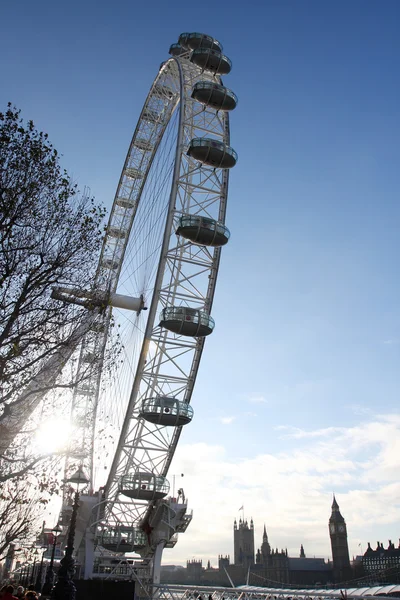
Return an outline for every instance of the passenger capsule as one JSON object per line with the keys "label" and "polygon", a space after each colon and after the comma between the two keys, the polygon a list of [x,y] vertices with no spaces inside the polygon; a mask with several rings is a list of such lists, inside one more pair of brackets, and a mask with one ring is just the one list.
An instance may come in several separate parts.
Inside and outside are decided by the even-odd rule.
{"label": "passenger capsule", "polygon": [[149,501],[161,499],[165,497],[168,493],[170,488],[169,482],[165,477],[148,472],[139,471],[132,475],[127,475],[122,477],[120,481],[119,488],[120,493],[130,498]]}
{"label": "passenger capsule", "polygon": [[153,123],[157,122],[159,118],[159,114],[157,111],[149,109],[145,109],[142,114],[142,118],[145,120],[149,122],[153,122]]}
{"label": "passenger capsule", "polygon": [[139,169],[133,168],[126,168],[124,172],[126,176],[132,179],[141,179],[143,178],[143,174]]}
{"label": "passenger capsule", "polygon": [[134,207],[136,203],[134,200],[128,198],[118,197],[117,197],[115,201],[116,204],[122,208],[129,209],[134,208]]}
{"label": "passenger capsule", "polygon": [[212,49],[221,52],[223,48],[220,42],[208,35],[200,33],[195,32],[193,33],[184,33],[180,35],[179,40],[179,44],[185,48],[188,48],[192,50],[195,50],[199,48]]}
{"label": "passenger capsule", "polygon": [[215,325],[214,321],[210,315],[204,311],[182,306],[171,306],[163,309],[160,314],[160,326],[170,331],[179,335],[194,337],[204,337],[211,334]]}
{"label": "passenger capsule", "polygon": [[145,139],[141,138],[137,138],[134,143],[135,146],[139,149],[143,151],[149,151],[153,150],[153,144]]}
{"label": "passenger capsule", "polygon": [[108,236],[119,239],[124,239],[127,235],[127,234],[126,230],[121,229],[117,227],[111,226],[107,229]]}
{"label": "passenger capsule", "polygon": [[190,405],[173,397],[159,396],[143,400],[139,416],[152,423],[167,426],[182,426],[187,424],[192,420],[193,414],[193,410]]}
{"label": "passenger capsule", "polygon": [[120,527],[108,529],[102,532],[98,539],[98,543],[104,548],[110,551],[122,553],[133,552],[141,549],[145,547],[147,543],[147,535],[140,529],[132,527],[126,527],[122,526]]}
{"label": "passenger capsule", "polygon": [[229,89],[224,86],[211,81],[200,81],[193,86],[192,94],[192,98],[209,107],[219,110],[229,111],[236,108],[238,101],[237,96]]}
{"label": "passenger capsule", "polygon": [[196,215],[185,215],[180,217],[178,226],[176,230],[177,235],[189,240],[195,244],[203,246],[218,247],[225,245],[228,242],[230,235],[229,229],[222,223],[207,217]]}
{"label": "passenger capsule", "polygon": [[186,153],[204,164],[217,168],[232,168],[237,163],[237,153],[229,146],[220,141],[210,138],[193,138]]}
{"label": "passenger capsule", "polygon": [[190,60],[199,67],[204,70],[208,70],[215,74],[224,75],[228,74],[231,71],[232,63],[229,58],[224,55],[219,51],[205,48],[199,48],[193,51]]}
{"label": "passenger capsule", "polygon": [[171,45],[169,49],[169,53],[170,55],[175,57],[180,56],[183,54],[187,53],[188,51],[187,49],[182,47],[179,43],[175,43]]}

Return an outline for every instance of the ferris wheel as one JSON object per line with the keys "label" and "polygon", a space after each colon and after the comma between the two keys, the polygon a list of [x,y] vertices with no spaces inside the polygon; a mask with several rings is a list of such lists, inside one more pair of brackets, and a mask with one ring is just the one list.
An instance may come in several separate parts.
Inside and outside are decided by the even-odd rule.
{"label": "ferris wheel", "polygon": [[237,105],[237,96],[222,83],[221,76],[230,73],[231,61],[223,54],[221,44],[210,36],[198,33],[183,33],[169,51],[171,58],[162,63],[145,102],[133,135],[118,184],[96,275],[95,291],[90,298],[98,307],[92,314],[81,348],[72,414],[76,426],[66,467],[66,477],[77,459],[88,474],[93,488],[94,468],[93,448],[98,444],[96,429],[101,380],[101,368],[113,307],[130,311],[132,331],[139,342],[137,354],[131,357],[132,380],[119,437],[109,471],[96,521],[96,541],[99,546],[115,553],[135,552],[148,559],[176,542],[176,532],[185,530],[190,520],[181,504],[163,502],[170,490],[167,475],[183,427],[192,421],[193,410],[190,404],[206,336],[212,333],[215,325],[211,313],[222,247],[228,242],[230,234],[225,224],[229,171],[237,162],[237,154],[230,145],[229,114]]}

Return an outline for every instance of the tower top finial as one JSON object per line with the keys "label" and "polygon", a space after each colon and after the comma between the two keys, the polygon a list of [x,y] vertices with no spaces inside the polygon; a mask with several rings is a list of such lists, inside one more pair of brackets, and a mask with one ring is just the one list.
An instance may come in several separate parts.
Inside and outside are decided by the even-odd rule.
{"label": "tower top finial", "polygon": [[333,494],[333,497],[332,510],[339,510],[339,506],[336,500],[335,494]]}

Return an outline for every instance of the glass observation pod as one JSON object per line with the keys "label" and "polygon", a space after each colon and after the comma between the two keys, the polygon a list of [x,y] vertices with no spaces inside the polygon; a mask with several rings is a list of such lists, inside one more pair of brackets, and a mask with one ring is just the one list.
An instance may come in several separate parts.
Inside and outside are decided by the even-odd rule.
{"label": "glass observation pod", "polygon": [[209,81],[201,81],[196,83],[192,91],[192,98],[205,105],[218,110],[230,111],[236,108],[238,101],[237,96],[229,89],[222,85]]}
{"label": "glass observation pod", "polygon": [[148,501],[156,500],[164,498],[169,493],[170,485],[166,478],[149,472],[142,472],[138,471],[133,475],[127,475],[122,477],[120,481],[119,488],[120,493],[130,498]]}
{"label": "glass observation pod", "polygon": [[139,149],[145,151],[149,151],[153,150],[153,144],[147,140],[142,138],[137,138],[134,143],[135,146]]}
{"label": "glass observation pod", "polygon": [[223,48],[220,42],[208,35],[200,33],[195,32],[193,33],[182,33],[179,37],[178,43],[185,48],[190,48],[191,50],[195,50],[199,48],[212,49],[221,52]]}
{"label": "glass observation pod", "polygon": [[125,238],[127,234],[126,230],[123,230],[117,227],[110,226],[112,227],[108,227],[107,232],[109,236],[115,238],[119,239],[123,239]]}
{"label": "glass observation pod", "polygon": [[132,552],[139,550],[146,546],[147,540],[147,536],[142,530],[132,527],[120,527],[113,529],[109,529],[103,532],[99,538],[99,542],[102,547],[110,551],[123,553]]}
{"label": "glass observation pod", "polygon": [[236,164],[238,157],[236,152],[229,146],[217,140],[210,138],[193,138],[186,153],[204,164],[217,168],[232,168]]}
{"label": "glass observation pod", "polygon": [[211,334],[215,326],[215,322],[209,314],[202,310],[181,306],[165,307],[160,314],[160,326],[170,331],[179,335],[194,337],[204,337]]}
{"label": "glass observation pod", "polygon": [[207,217],[196,215],[185,215],[179,218],[178,226],[176,230],[177,235],[189,240],[195,244],[203,246],[219,247],[224,245],[228,242],[230,235],[229,229],[222,223]]}
{"label": "glass observation pod", "polygon": [[188,50],[184,48],[178,43],[175,43],[171,45],[169,49],[169,54],[172,56],[179,56],[188,52]]}
{"label": "glass observation pod", "polygon": [[143,400],[139,416],[152,423],[167,426],[182,426],[187,424],[193,419],[193,410],[190,405],[173,397],[159,396]]}
{"label": "glass observation pod", "polygon": [[192,62],[204,70],[208,70],[215,74],[224,75],[228,74],[231,70],[232,64],[231,60],[220,52],[219,51],[205,48],[199,48],[194,50],[190,58],[191,62]]}
{"label": "glass observation pod", "polygon": [[141,179],[143,178],[143,174],[139,169],[133,168],[126,168],[124,172],[126,176],[132,179]]}
{"label": "glass observation pod", "polygon": [[115,201],[117,205],[125,209],[134,208],[135,204],[135,201],[128,198],[118,197],[117,197]]}
{"label": "glass observation pod", "polygon": [[104,258],[102,261],[102,266],[108,269],[115,270],[117,270],[119,266],[119,261],[109,258]]}
{"label": "glass observation pod", "polygon": [[157,111],[150,109],[145,109],[144,111],[143,109],[142,117],[143,119],[149,122],[157,122],[159,118],[159,114]]}

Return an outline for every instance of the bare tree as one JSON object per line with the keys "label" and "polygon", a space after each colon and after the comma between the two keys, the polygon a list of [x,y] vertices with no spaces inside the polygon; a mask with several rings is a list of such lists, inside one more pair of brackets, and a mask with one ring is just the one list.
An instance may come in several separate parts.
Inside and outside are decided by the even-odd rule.
{"label": "bare tree", "polygon": [[52,495],[58,492],[58,483],[56,475],[57,467],[57,461],[49,458],[34,474],[14,476],[13,480],[1,485],[0,496],[0,562],[5,556],[10,544],[17,542],[25,542],[33,539],[38,532],[39,524],[41,516]]}
{"label": "bare tree", "polygon": [[[12,414],[21,413],[25,421],[30,415],[22,412],[28,396],[37,393],[37,386],[29,388],[30,383],[42,372],[52,355],[62,364],[66,347],[73,337],[80,335],[79,327],[86,309],[51,299],[52,288],[57,285],[73,287],[78,290],[86,289],[93,279],[103,235],[101,224],[105,213],[103,208],[95,204],[92,198],[79,195],[69,176],[60,166],[57,152],[48,140],[47,134],[37,131],[32,121],[24,123],[20,117],[20,112],[9,104],[5,113],[0,113],[0,389],[0,437],[3,441],[3,448],[0,442],[0,454],[9,446],[10,440],[18,431],[8,431],[6,424]],[[71,385],[70,381],[62,381],[59,385]],[[26,395],[20,393],[23,389],[29,389]]]}

